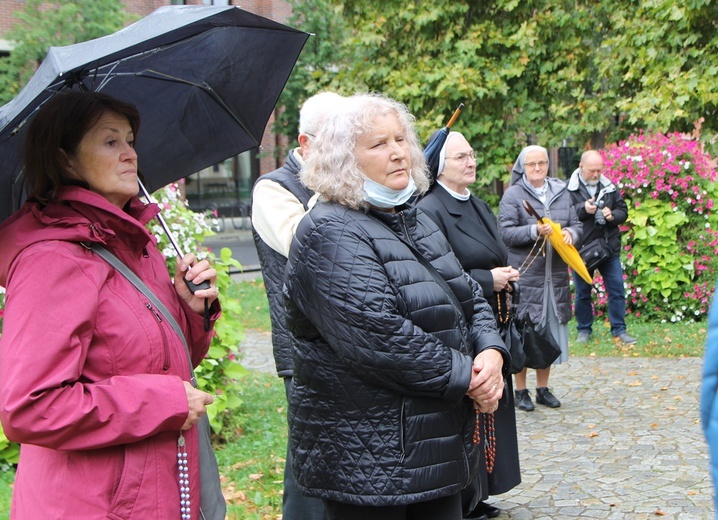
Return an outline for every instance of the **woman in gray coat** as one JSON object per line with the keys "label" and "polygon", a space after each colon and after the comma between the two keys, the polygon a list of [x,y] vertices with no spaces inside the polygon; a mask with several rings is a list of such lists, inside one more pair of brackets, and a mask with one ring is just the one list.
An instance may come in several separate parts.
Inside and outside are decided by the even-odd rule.
{"label": "woman in gray coat", "polygon": [[[576,214],[565,181],[548,177],[549,158],[547,150],[541,146],[531,145],[522,150],[513,168],[510,185],[501,199],[499,211],[499,226],[501,236],[508,249],[508,264],[514,266],[521,266],[521,301],[517,310],[518,318],[534,324],[547,323],[549,331],[561,348],[561,354],[555,363],[562,363],[568,359],[568,323],[572,316],[572,297],[567,266],[550,244],[549,240],[545,240],[544,250],[532,249],[537,240],[541,244],[541,238],[552,233],[552,226],[538,223],[523,206],[524,199],[542,216],[546,216],[562,226],[563,241],[571,245],[581,238],[582,226]],[[549,391],[548,384],[550,367],[536,369],[536,402],[552,408],[560,407],[560,401]],[[527,368],[515,375],[515,400],[517,408],[526,411],[534,410],[534,406],[526,386]]]}

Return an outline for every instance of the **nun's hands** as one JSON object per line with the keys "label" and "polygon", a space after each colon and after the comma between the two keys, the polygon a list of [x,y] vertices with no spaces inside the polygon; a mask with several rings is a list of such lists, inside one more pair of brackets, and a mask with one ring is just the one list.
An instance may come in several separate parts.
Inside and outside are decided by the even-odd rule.
{"label": "nun's hands", "polygon": [[537,231],[538,235],[543,236],[547,236],[551,234],[552,234],[553,230],[552,226],[548,224],[543,224],[539,223],[538,225],[537,223]]}
{"label": "nun's hands", "polygon": [[[207,299],[210,306],[218,296],[218,291],[216,284],[217,272],[211,266],[207,260],[197,261],[195,255],[190,253],[177,262],[177,267],[174,282],[175,288],[179,296],[196,312],[200,314],[204,313],[205,305],[204,299]],[[207,281],[211,286],[207,289],[199,289],[193,295],[184,280],[190,281],[197,285]]]}

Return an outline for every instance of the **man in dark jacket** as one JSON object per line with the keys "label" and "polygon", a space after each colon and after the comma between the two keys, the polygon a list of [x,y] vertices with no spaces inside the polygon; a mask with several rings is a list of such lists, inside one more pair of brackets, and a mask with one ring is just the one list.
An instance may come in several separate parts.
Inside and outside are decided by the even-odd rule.
{"label": "man in dark jacket", "polygon": [[[626,344],[636,343],[636,339],[626,332],[625,315],[626,308],[622,266],[620,260],[621,239],[619,226],[627,220],[627,206],[616,186],[603,175],[603,159],[597,151],[590,150],[583,153],[579,167],[571,176],[568,187],[577,215],[583,224],[584,236],[582,243],[584,246],[595,240],[603,241],[610,253],[608,257],[595,267],[602,275],[608,296],[608,311],[612,336]],[[592,331],[593,317],[593,307],[591,297],[591,286],[574,273],[575,294],[575,312],[578,334],[578,342],[585,343],[589,341]],[[593,269],[588,270],[593,276]]]}
{"label": "man in dark jacket", "polygon": [[[253,188],[252,201],[252,217],[253,233],[269,303],[274,358],[278,375],[284,378],[287,398],[291,388],[293,372],[291,339],[285,325],[285,308],[282,293],[285,267],[290,245],[297,226],[314,201],[312,192],[300,182],[299,176],[304,158],[309,153],[312,141],[319,130],[324,119],[344,99],[336,93],[324,92],[307,99],[300,110],[300,123],[298,141],[300,146],[290,151],[284,165],[278,169],[260,177]],[[288,520],[312,520],[324,518],[324,508],[321,500],[305,497],[299,493],[291,469],[291,454],[287,451],[284,479],[283,508],[283,517]]]}

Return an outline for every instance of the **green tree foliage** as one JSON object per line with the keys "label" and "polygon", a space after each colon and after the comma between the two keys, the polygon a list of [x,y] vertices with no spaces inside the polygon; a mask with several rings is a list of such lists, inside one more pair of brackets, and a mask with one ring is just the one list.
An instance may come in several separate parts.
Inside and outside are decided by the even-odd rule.
{"label": "green tree foliage", "polygon": [[15,45],[9,56],[0,59],[0,103],[5,103],[14,98],[31,77],[46,55],[51,46],[63,46],[93,39],[110,34],[123,27],[132,18],[126,13],[124,3],[119,0],[53,0],[27,0],[24,11],[14,12],[17,22],[5,35],[5,39],[9,40]]}
{"label": "green tree foliage", "polygon": [[[290,147],[296,146],[296,139],[299,123],[299,111],[303,102],[314,94],[329,89],[341,94],[349,94],[354,93],[350,86],[342,86],[332,81],[344,64],[352,60],[347,56],[353,49],[342,44],[348,33],[340,7],[332,5],[325,0],[290,0],[293,12],[288,25],[308,32],[312,35],[307,42],[295,65],[294,69],[278,103],[283,109],[274,126],[275,132],[287,136]],[[287,151],[278,147],[276,151],[281,159],[286,155]]]}
{"label": "green tree foliage", "polygon": [[[321,55],[309,45],[304,51],[300,68],[311,62],[311,75],[322,80],[318,84],[296,74],[307,96],[324,87],[342,91],[380,91],[405,103],[418,119],[417,127],[422,138],[444,125],[459,102],[467,106],[454,128],[464,133],[479,153],[477,191],[484,193],[498,180],[507,180],[509,167],[529,139],[552,148],[567,140],[577,147],[604,145],[644,129],[665,131],[690,130],[698,119],[705,116],[704,133],[710,134],[718,131],[718,119],[714,117],[718,84],[711,79],[718,65],[716,18],[718,13],[715,0],[678,1],[672,0],[436,0],[429,2],[398,0],[314,0],[307,2],[294,1],[297,27],[329,37]],[[338,21],[327,25],[319,20],[329,12]]]}
{"label": "green tree foliage", "polygon": [[702,117],[707,121],[704,129],[715,133],[718,128],[716,109],[718,105],[718,86],[714,79],[718,69],[718,2],[711,0],[640,0],[629,2],[613,2],[612,29],[599,47],[602,59],[598,61],[599,75],[603,77],[613,77],[614,111],[626,120],[623,126],[627,128],[642,128],[648,131],[690,131],[695,121]]}

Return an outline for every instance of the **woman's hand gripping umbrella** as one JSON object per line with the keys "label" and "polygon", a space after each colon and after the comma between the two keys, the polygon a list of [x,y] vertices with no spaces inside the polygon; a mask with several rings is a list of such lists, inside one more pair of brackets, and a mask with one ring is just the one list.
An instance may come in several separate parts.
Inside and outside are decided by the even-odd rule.
{"label": "woman's hand gripping umbrella", "polygon": [[567,265],[572,269],[585,281],[589,284],[592,284],[592,279],[579,253],[573,245],[564,242],[560,224],[553,222],[550,218],[540,216],[527,200],[523,200],[524,207],[529,214],[537,219],[539,223],[551,226],[554,230],[548,236],[550,243]]}

